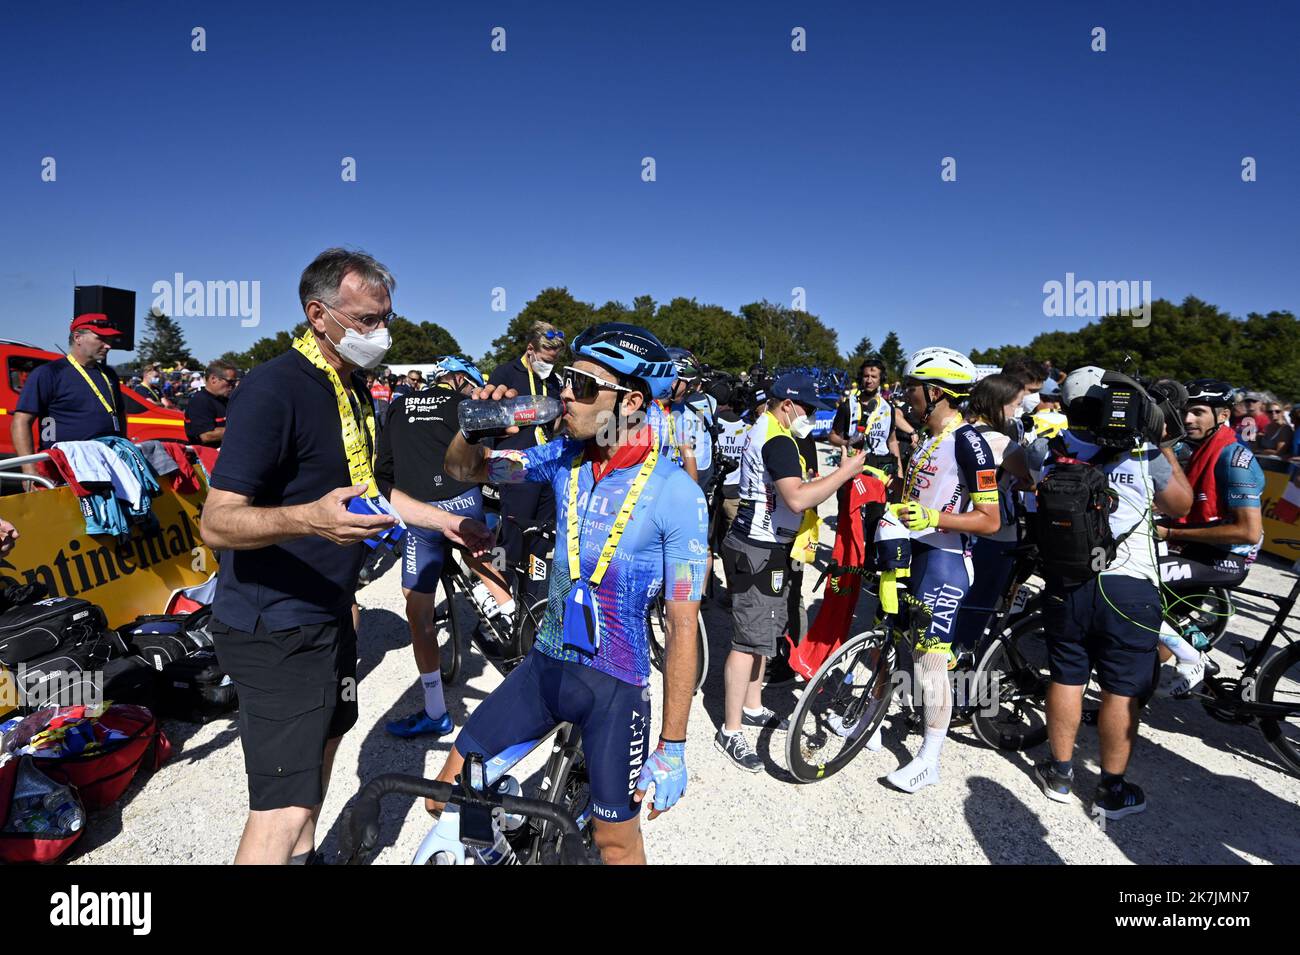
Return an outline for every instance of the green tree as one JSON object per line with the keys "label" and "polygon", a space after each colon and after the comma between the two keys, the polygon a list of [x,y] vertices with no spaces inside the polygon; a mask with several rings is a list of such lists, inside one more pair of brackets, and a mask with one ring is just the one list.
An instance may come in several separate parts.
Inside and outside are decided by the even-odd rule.
{"label": "green tree", "polygon": [[146,334],[137,345],[137,355],[140,362],[144,364],[161,363],[165,366],[187,365],[196,363],[186,344],[184,334],[179,325],[175,320],[163,313],[151,310],[145,314]]}
{"label": "green tree", "polygon": [[306,325],[305,319],[290,330],[282,330],[271,336],[260,338],[244,352],[228,351],[220,356],[224,360],[229,361],[245,372],[285,352],[292,346],[293,340],[305,331]]}
{"label": "green tree", "polygon": [[449,354],[460,354],[461,348],[454,336],[439,324],[427,321],[416,324],[398,315],[388,326],[393,343],[384,361],[400,364],[418,364],[432,362],[435,358]]}
{"label": "green tree", "polygon": [[1149,378],[1169,377],[1184,381],[1199,377],[1217,377],[1243,387],[1270,390],[1290,397],[1300,379],[1300,325],[1292,312],[1251,313],[1242,321],[1191,295],[1178,305],[1163,299],[1152,301],[1149,324],[1135,326],[1132,316],[1109,315],[1072,332],[1054,331],[1040,334],[1026,345],[1008,345],[971,352],[974,361],[1001,365],[1013,357],[1028,356],[1041,360],[1050,358],[1057,367],[1067,371],[1089,363]]}
{"label": "green tree", "polygon": [[563,287],[543,288],[508,324],[505,333],[494,339],[482,362],[483,370],[519,357],[525,349],[528,332],[534,321],[548,322],[564,331],[569,342],[580,331],[596,321],[595,310],[591,304],[577,300]]}
{"label": "green tree", "polygon": [[890,330],[883,341],[878,353],[885,366],[885,380],[896,383],[901,378],[907,356],[896,332]]}
{"label": "green tree", "polygon": [[701,305],[694,299],[678,297],[660,306],[647,326],[665,345],[686,348],[696,355],[699,360],[716,368],[736,372],[746,369],[757,359],[757,343],[748,339],[746,327],[741,317],[717,305]]}
{"label": "green tree", "polygon": [[872,341],[869,337],[864,336],[858,343],[851,354],[846,357],[845,362],[845,366],[851,374],[856,373],[856,369],[863,360],[873,355],[875,351]]}
{"label": "green tree", "polygon": [[811,314],[764,300],[742,306],[740,311],[744,321],[744,334],[755,341],[755,352],[760,338],[764,345],[764,361],[769,369],[792,365],[811,365],[834,366],[839,364],[840,358],[837,333]]}

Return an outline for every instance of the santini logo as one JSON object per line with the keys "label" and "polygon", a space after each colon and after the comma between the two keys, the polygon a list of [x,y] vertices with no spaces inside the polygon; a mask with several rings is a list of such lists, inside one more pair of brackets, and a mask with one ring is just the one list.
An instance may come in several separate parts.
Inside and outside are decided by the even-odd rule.
{"label": "santini logo", "polygon": [[73,884],[68,892],[57,892],[51,895],[50,923],[54,926],[131,926],[134,935],[148,935],[151,930],[151,892],[81,892],[78,885]]}

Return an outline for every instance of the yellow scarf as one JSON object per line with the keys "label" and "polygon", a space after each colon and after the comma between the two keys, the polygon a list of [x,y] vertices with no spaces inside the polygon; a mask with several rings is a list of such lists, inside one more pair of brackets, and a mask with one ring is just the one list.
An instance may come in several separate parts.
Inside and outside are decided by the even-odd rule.
{"label": "yellow scarf", "polygon": [[367,485],[366,496],[373,497],[380,495],[372,468],[374,429],[373,410],[368,402],[356,402],[350,392],[344,386],[338,373],[324,358],[312,331],[309,327],[301,337],[294,341],[293,347],[317,368],[325,372],[334,389],[340,420],[342,438],[347,460],[350,479],[353,485]]}

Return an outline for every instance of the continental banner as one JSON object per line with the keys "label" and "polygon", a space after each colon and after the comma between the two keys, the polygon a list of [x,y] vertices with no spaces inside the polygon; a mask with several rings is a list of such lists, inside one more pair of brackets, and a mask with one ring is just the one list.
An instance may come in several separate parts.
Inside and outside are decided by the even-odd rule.
{"label": "continental banner", "polygon": [[181,496],[171,489],[169,478],[162,478],[163,491],[151,504],[159,525],[153,533],[144,534],[140,527],[133,527],[129,538],[117,539],[107,535],[88,536],[77,497],[69,487],[0,496],[0,516],[13,524],[21,535],[14,549],[0,564],[0,572],[22,583],[43,583],[53,595],[76,596],[101,606],[111,627],[121,627],[143,614],[163,613],[172,591],[205,582],[217,568],[214,556],[199,536],[199,512],[207,491]]}
{"label": "continental banner", "polygon": [[1300,487],[1294,484],[1284,470],[1285,466],[1282,462],[1265,458],[1259,458],[1265,472],[1265,487],[1262,499],[1262,515],[1265,538],[1262,550],[1290,561],[1300,558],[1300,551],[1277,543],[1280,539],[1300,539]]}

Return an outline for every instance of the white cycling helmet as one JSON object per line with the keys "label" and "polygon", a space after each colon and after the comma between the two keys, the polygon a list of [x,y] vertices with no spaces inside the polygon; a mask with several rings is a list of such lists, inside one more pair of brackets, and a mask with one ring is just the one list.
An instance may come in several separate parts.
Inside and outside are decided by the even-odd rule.
{"label": "white cycling helmet", "polygon": [[948,348],[932,346],[918,350],[911,355],[904,368],[903,377],[940,385],[953,385],[963,389],[964,395],[978,378],[975,366],[966,355]]}

